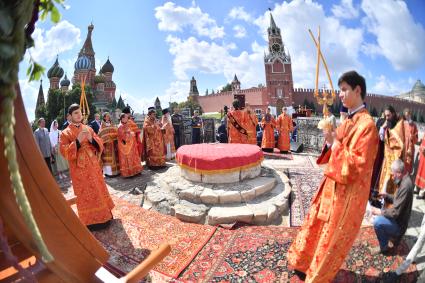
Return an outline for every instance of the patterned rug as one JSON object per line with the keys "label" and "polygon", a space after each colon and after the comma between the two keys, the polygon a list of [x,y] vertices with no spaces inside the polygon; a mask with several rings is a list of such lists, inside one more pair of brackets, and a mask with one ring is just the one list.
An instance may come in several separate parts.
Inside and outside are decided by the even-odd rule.
{"label": "patterned rug", "polygon": [[[184,282],[301,282],[288,267],[286,255],[292,240],[298,232],[298,228],[288,228],[276,226],[260,227],[246,226],[235,230],[228,230],[219,228],[208,243],[178,279]],[[352,283],[357,282],[375,282],[379,279],[381,271],[394,270],[403,260],[403,256],[407,254],[408,248],[404,242],[400,245],[395,255],[386,257],[381,255],[371,256],[369,251],[370,247],[376,247],[378,243],[373,228],[362,228],[360,233],[346,261],[338,273],[334,282]],[[413,264],[402,278],[402,282],[415,282],[418,275],[416,268]]]}
{"label": "patterned rug", "polygon": [[176,278],[184,268],[186,268],[215,232],[216,228],[211,226],[187,223],[182,222],[176,218],[160,214],[158,212],[146,210],[120,199],[114,197],[113,199],[116,206],[113,211],[114,219],[109,227],[104,230],[93,232],[94,236],[98,239],[110,254],[109,265],[125,273],[128,273],[149,255],[150,251],[158,247],[161,243],[166,242],[170,243],[172,247],[170,254],[153,269],[167,276]]}
{"label": "patterned rug", "polygon": [[308,170],[302,169],[288,169],[284,171],[288,176],[290,180],[292,187],[291,199],[290,214],[290,226],[301,226],[308,211],[310,207],[311,202],[318,188],[323,177],[323,170],[319,168],[316,169],[310,168]]}
{"label": "patterned rug", "polygon": [[292,156],[291,152],[286,153],[282,153],[276,148],[275,147],[273,152],[267,152],[263,151],[264,157],[270,159],[278,159],[289,160],[293,160],[293,156]]}

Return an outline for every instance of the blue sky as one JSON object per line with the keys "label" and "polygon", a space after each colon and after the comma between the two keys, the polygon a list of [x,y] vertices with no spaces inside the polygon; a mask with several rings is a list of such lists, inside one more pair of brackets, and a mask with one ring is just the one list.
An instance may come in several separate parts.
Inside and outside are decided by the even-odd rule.
{"label": "blue sky", "polygon": [[[77,1],[67,0],[65,9],[60,9],[63,19],[55,26],[48,21],[39,22],[33,35],[36,45],[27,55],[21,64],[20,81],[28,117],[33,120],[39,82],[28,83],[25,74],[29,55],[46,67],[46,74],[58,53],[60,64],[70,78],[73,73],[73,65],[87,34],[87,27],[92,21],[95,26],[92,39],[95,53],[97,71],[109,56],[115,70],[113,78],[117,86],[117,100],[120,94],[140,114],[159,97],[163,105],[168,106],[168,101],[183,101],[188,95],[190,78],[194,75],[198,82],[198,89],[203,94],[206,89],[219,89],[233,78],[235,72],[242,83],[242,89],[265,83],[263,59],[264,51],[267,47],[266,30],[269,24],[269,7],[281,31],[286,49],[291,54],[294,86],[309,88],[314,87],[315,50],[308,33],[309,27],[315,32],[320,24],[322,50],[327,60],[334,83],[342,72],[355,68],[366,77],[369,92],[387,95],[393,95],[410,90],[416,79],[425,80],[425,1],[419,0],[396,1],[392,0],[361,0],[309,1],[305,0],[283,1],[227,1],[223,0],[209,1],[99,1]],[[323,68],[320,79],[320,85],[328,85]],[[48,78],[44,76],[43,87],[47,96]]]}

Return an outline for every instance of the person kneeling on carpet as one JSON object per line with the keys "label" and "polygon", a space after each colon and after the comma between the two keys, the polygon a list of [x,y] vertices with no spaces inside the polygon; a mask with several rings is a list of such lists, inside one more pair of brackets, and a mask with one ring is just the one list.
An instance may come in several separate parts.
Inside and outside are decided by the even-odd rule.
{"label": "person kneeling on carpet", "polygon": [[373,254],[383,253],[381,254],[388,254],[389,250],[388,243],[391,238],[392,240],[394,248],[398,245],[407,228],[412,208],[413,196],[413,185],[409,175],[404,172],[404,164],[402,160],[398,159],[391,164],[391,169],[394,182],[398,187],[395,196],[383,193],[379,195],[386,200],[384,201],[391,204],[390,206],[381,210],[375,207],[372,208],[372,214],[376,216],[373,222],[374,227],[380,246],[370,252]]}

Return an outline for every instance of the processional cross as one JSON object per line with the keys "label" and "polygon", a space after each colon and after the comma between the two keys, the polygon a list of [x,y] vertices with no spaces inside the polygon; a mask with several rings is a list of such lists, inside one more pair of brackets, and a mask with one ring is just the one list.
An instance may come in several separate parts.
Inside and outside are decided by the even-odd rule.
{"label": "processional cross", "polygon": [[90,111],[86,95],[85,91],[85,87],[86,77],[83,77],[81,83],[81,90],[80,103],[80,107],[82,112],[84,124],[86,124],[87,121],[88,123],[88,118],[90,114]]}
{"label": "processional cross", "polygon": [[[323,114],[324,118],[319,122],[318,129],[325,129],[332,130],[333,124],[331,119],[329,119],[329,114],[328,106],[332,105],[336,97],[331,77],[330,76],[326,61],[320,48],[320,26],[318,29],[318,34],[317,41],[310,29],[309,28],[309,33],[317,49],[317,63],[316,67],[315,88],[314,95],[319,105],[323,105]],[[328,92],[324,91],[322,93],[322,98],[319,94],[318,84],[319,82],[319,70],[321,61],[322,61],[328,78],[331,89],[331,97],[328,97]]]}

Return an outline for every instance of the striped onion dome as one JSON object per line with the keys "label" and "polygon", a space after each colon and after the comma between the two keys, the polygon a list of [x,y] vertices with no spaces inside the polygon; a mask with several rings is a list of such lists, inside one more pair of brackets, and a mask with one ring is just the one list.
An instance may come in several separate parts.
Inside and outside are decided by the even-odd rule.
{"label": "striped onion dome", "polygon": [[66,73],[65,76],[63,80],[61,80],[60,84],[63,88],[65,86],[69,87],[70,85],[70,80],[68,79]]}
{"label": "striped onion dome", "polygon": [[63,76],[64,72],[64,70],[60,67],[58,62],[58,58],[56,58],[56,60],[52,67],[48,70],[47,76],[49,79],[54,77],[61,78]]}
{"label": "striped onion dome", "polygon": [[91,68],[91,62],[89,58],[87,56],[83,55],[77,59],[77,60],[74,65],[74,67],[76,71],[81,70],[87,70]]}

